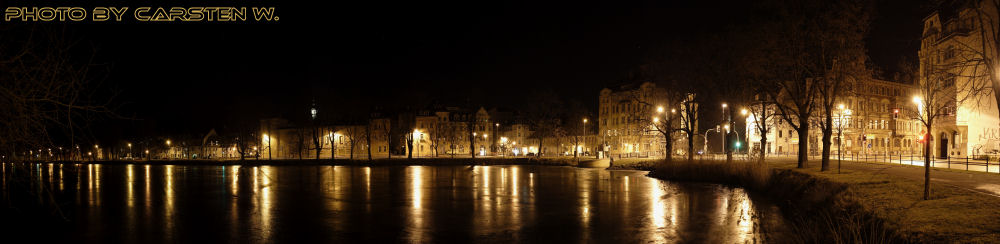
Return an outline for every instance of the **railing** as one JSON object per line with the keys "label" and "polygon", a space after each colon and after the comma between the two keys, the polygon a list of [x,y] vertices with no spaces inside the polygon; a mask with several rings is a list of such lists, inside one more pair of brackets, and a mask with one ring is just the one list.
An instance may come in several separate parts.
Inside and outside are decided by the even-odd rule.
{"label": "railing", "polygon": [[[840,158],[844,160],[865,163],[880,163],[895,164],[917,166],[923,166],[926,161],[923,154],[903,153],[890,153],[866,154],[844,153]],[[985,160],[980,160],[969,157],[956,157],[948,156],[943,158],[936,157],[930,159],[930,166],[938,168],[959,169],[989,172],[993,169],[1000,174],[1000,162],[993,160],[986,156]],[[831,160],[837,159],[837,154],[831,154]]]}

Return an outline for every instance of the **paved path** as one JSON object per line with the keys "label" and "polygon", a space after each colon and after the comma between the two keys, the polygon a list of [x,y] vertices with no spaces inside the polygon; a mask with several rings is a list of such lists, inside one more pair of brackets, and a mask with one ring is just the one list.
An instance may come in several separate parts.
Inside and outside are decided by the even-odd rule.
{"label": "paved path", "polygon": [[[969,171],[959,170],[957,166],[950,170],[936,163],[932,169],[931,174],[931,180],[935,183],[942,183],[977,192],[983,193],[997,197],[1000,197],[1000,174],[996,174],[979,171]],[[922,162],[918,165],[913,166],[905,164],[901,165],[897,163],[864,163],[844,160],[841,164],[842,169],[847,170],[861,170],[876,171],[879,173],[889,174],[921,182],[924,180],[924,169],[922,166]],[[794,158],[776,157],[767,159],[769,163],[778,164],[789,164],[793,165],[797,163]],[[821,165],[819,160],[810,160],[806,167],[813,168],[817,168]],[[836,171],[837,162],[834,158],[831,162],[832,169]]]}

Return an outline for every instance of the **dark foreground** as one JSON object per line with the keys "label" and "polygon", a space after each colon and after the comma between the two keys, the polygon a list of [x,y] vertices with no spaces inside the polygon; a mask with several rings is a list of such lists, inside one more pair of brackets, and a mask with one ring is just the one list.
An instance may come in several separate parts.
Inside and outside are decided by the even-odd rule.
{"label": "dark foreground", "polygon": [[780,242],[788,232],[777,206],[739,189],[709,184],[677,183],[647,178],[644,171],[616,171],[544,166],[217,166],[60,164],[7,164],[3,166],[3,236],[34,242],[44,241],[102,243],[115,242],[138,243],[210,242],[218,243],[275,242],[281,243],[400,242],[440,243],[445,242],[621,243],[652,242],[738,243]]}

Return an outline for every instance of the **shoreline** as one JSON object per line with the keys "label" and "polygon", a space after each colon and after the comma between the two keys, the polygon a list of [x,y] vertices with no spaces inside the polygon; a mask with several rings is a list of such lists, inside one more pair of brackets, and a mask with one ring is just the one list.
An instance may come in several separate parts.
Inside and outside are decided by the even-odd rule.
{"label": "shoreline", "polygon": [[158,160],[140,161],[120,160],[98,161],[21,161],[16,163],[48,163],[71,164],[89,164],[122,165],[132,164],[143,165],[173,165],[196,166],[229,166],[233,165],[250,166],[311,166],[322,165],[355,166],[399,166],[420,165],[424,166],[443,165],[532,165],[555,166],[577,166],[577,161],[573,158],[459,158],[416,158],[408,159],[404,157],[398,158],[385,158],[369,160],[363,159],[305,159],[245,160]]}
{"label": "shoreline", "polygon": [[994,197],[940,183],[932,183],[932,199],[922,200],[923,182],[871,170],[845,170],[839,175],[836,170],[823,172],[818,167],[796,168],[796,165],[772,162],[756,163],[737,161],[707,161],[677,162],[671,165],[660,165],[649,173],[649,177],[663,180],[713,183],[738,187],[762,194],[780,203],[788,218],[798,221],[796,231],[802,234],[796,242],[833,242],[834,238],[842,243],[861,242],[868,243],[991,243],[1000,238],[1000,202]]}

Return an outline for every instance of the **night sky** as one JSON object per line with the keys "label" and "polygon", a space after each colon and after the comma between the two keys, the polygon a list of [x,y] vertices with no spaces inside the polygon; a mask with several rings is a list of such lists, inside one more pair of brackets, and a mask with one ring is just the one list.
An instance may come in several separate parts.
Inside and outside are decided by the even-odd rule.
{"label": "night sky", "polygon": [[[748,18],[748,1],[721,2],[717,1],[465,1],[351,2],[327,1],[323,5],[262,1],[236,4],[240,6],[276,6],[281,20],[277,23],[94,23],[70,24],[75,34],[99,48],[99,60],[112,65],[111,75],[101,89],[120,92],[118,114],[139,119],[105,124],[112,129],[154,131],[158,133],[200,133],[236,121],[275,116],[303,116],[314,99],[323,112],[356,109],[366,110],[374,105],[402,107],[433,102],[458,105],[522,107],[521,97],[533,90],[553,90],[563,99],[577,99],[596,110],[599,89],[624,82],[627,76],[652,50],[676,41],[696,41],[706,35],[729,28],[736,28]],[[911,0],[878,0],[868,46],[873,63],[891,73],[901,57],[916,59],[922,19],[930,8]],[[173,1],[147,4],[128,2],[107,5],[148,6],[229,5],[227,1],[186,3]]]}

